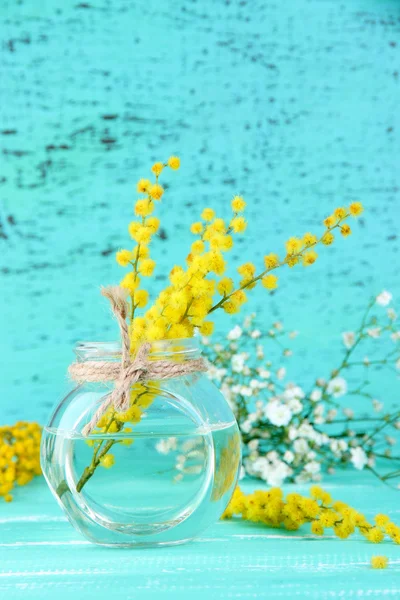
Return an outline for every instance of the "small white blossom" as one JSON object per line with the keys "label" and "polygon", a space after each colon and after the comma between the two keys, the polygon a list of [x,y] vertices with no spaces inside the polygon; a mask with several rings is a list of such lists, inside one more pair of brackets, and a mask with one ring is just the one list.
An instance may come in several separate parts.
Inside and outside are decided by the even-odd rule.
{"label": "small white blossom", "polygon": [[360,447],[355,447],[357,448],[352,448],[350,449],[351,459],[350,459],[352,463],[357,470],[361,470],[367,465],[368,461],[367,455],[366,454],[364,450]]}
{"label": "small white blossom", "polygon": [[245,397],[250,397],[253,395],[253,391],[250,387],[246,386],[241,386],[240,390],[240,394]]}
{"label": "small white blossom", "polygon": [[316,461],[311,461],[305,465],[304,469],[306,472],[311,474],[314,475],[320,472],[321,468],[321,464]]}
{"label": "small white blossom", "polygon": [[343,332],[342,336],[343,342],[346,348],[348,349],[354,346],[355,340],[355,333],[350,331],[348,332]]}
{"label": "small white blossom", "polygon": [[232,371],[237,372],[235,373],[240,373],[243,371],[245,363],[246,357],[246,355],[242,353],[243,354],[234,354],[231,359]]}
{"label": "small white blossom", "polygon": [[259,445],[259,440],[257,439],[252,439],[248,444],[248,448],[252,451],[257,450],[257,449]]}
{"label": "small white blossom", "polygon": [[175,437],[171,437],[169,438],[162,439],[156,444],[156,448],[159,453],[164,454],[168,454],[172,451],[177,449],[177,438]]}
{"label": "small white blossom", "polygon": [[383,410],[384,404],[375,399],[372,400],[373,407],[376,412],[379,412]]}
{"label": "small white blossom", "polygon": [[286,369],[283,367],[282,367],[278,369],[276,373],[277,378],[280,380],[284,379],[284,378],[286,374]]}
{"label": "small white blossom", "polygon": [[284,426],[288,425],[292,417],[292,413],[289,407],[284,404],[277,402],[269,402],[265,408],[264,412],[266,417],[273,425],[278,426]]}
{"label": "small white blossom", "polygon": [[294,455],[290,450],[286,450],[283,456],[284,461],[290,464],[293,462],[295,456]]}
{"label": "small white blossom", "polygon": [[341,377],[334,377],[328,384],[327,389],[327,393],[335,398],[343,396],[347,391],[347,383],[345,379]]}
{"label": "small white blossom", "polygon": [[397,332],[392,333],[390,337],[391,337],[391,339],[395,342],[400,340],[400,331],[395,331]]}
{"label": "small white blossom", "polygon": [[315,389],[311,392],[310,396],[310,400],[313,402],[317,402],[320,400],[321,400],[322,395],[322,391],[319,389]]}
{"label": "small white blossom", "polygon": [[300,414],[303,408],[303,404],[296,398],[293,398],[287,402],[287,405],[290,409],[293,414]]}
{"label": "small white blossom", "polygon": [[344,415],[348,418],[350,419],[354,418],[354,411],[352,409],[348,408],[344,408],[343,411]]}
{"label": "small white blossom", "polygon": [[293,331],[289,333],[289,338],[292,339],[296,338],[298,336],[299,332],[297,331]]}
{"label": "small white blossom", "polygon": [[393,308],[389,308],[387,311],[387,315],[390,320],[392,321],[396,320],[397,316],[397,315],[394,309]]}
{"label": "small white blossom", "polygon": [[392,446],[396,444],[396,439],[394,437],[386,435],[385,438],[386,442],[390,445]]}
{"label": "small white blossom", "polygon": [[227,335],[227,339],[233,341],[234,341],[240,338],[242,334],[242,329],[239,325],[235,325],[235,326]]}
{"label": "small white blossom", "polygon": [[306,396],[305,395],[304,391],[298,386],[291,384],[287,386],[282,395],[283,396],[285,400],[298,399],[302,399]]}
{"label": "small white blossom", "polygon": [[393,297],[391,293],[385,290],[383,290],[376,298],[376,303],[381,306],[385,306],[389,305]]}
{"label": "small white blossom", "polygon": [[331,409],[327,412],[326,419],[326,420],[330,422],[334,420],[337,415],[337,410],[335,409]]}
{"label": "small white blossom", "polygon": [[299,438],[295,440],[293,444],[293,448],[296,454],[305,455],[309,452],[309,446],[307,440],[303,438]]}
{"label": "small white blossom", "polygon": [[381,333],[381,328],[379,327],[374,327],[376,328],[371,328],[367,329],[367,335],[372,338],[379,338]]}
{"label": "small white blossom", "polygon": [[263,379],[269,379],[271,374],[271,372],[265,369],[261,368],[259,368],[258,371],[259,376]]}
{"label": "small white blossom", "polygon": [[261,331],[256,329],[257,330],[252,331],[250,335],[250,336],[252,339],[256,339],[262,336]]}

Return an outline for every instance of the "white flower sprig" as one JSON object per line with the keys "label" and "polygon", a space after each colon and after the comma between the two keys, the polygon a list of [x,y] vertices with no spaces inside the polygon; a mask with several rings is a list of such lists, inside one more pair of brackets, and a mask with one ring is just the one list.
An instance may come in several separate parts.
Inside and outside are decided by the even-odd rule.
{"label": "white flower sprig", "polygon": [[[287,338],[293,339],[298,332],[286,333],[280,321],[266,331],[256,325],[256,315],[252,314],[230,331],[226,338],[211,345],[208,339],[204,338],[206,355],[213,365],[208,376],[217,383],[235,412],[242,435],[245,473],[263,479],[271,486],[279,486],[286,480],[299,482],[319,481],[324,473],[330,473],[339,467],[351,466],[358,470],[369,469],[386,482],[400,475],[400,456],[393,455],[393,447],[397,438],[389,433],[400,429],[400,410],[384,412],[384,401],[376,399],[370,391],[370,373],[374,369],[400,370],[400,331],[396,327],[396,313],[390,306],[392,295],[386,289],[370,302],[357,330],[343,332],[344,355],[339,367],[333,370],[328,379],[316,378],[314,386],[308,392],[295,383],[286,382],[286,366],[274,366],[266,357],[266,345],[271,342],[280,346],[282,359],[286,359],[293,353],[286,345]],[[343,399],[362,399],[363,409],[361,413],[351,406],[343,406]],[[361,348],[372,343],[372,359],[360,354]],[[361,369],[361,374],[357,374],[357,383],[353,384],[348,374],[351,369]],[[387,469],[388,465],[397,465],[399,470]],[[379,310],[378,317],[372,313],[375,309]]]}

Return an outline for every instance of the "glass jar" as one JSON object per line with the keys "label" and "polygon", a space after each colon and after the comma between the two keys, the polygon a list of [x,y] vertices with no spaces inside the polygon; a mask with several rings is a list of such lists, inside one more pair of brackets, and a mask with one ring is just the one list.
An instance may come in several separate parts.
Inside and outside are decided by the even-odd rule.
{"label": "glass jar", "polygon": [[[111,406],[88,436],[83,435],[83,430],[114,387],[113,382],[86,382],[77,386],[56,408],[43,432],[41,455],[43,473],[54,495],[74,527],[92,542],[114,546],[144,546],[176,544],[191,540],[222,515],[234,490],[240,465],[240,437],[234,416],[224,397],[204,373],[196,372],[184,376],[134,385],[131,389],[130,409],[125,413],[118,413]],[[197,339],[154,341],[149,358],[184,362],[201,356]],[[74,348],[78,361],[121,361],[121,349],[118,343],[81,342]]]}

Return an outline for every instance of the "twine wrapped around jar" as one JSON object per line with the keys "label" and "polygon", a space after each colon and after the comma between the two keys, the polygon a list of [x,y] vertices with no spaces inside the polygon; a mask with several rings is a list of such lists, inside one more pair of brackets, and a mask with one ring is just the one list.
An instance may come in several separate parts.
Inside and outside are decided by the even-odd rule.
{"label": "twine wrapped around jar", "polygon": [[134,357],[130,356],[130,343],[128,327],[126,320],[129,308],[126,299],[127,295],[126,290],[118,286],[110,286],[101,290],[102,295],[109,299],[112,310],[118,322],[122,339],[122,357],[120,363],[115,363],[103,361],[75,362],[70,365],[68,371],[71,378],[78,383],[91,382],[115,381],[115,388],[107,397],[82,431],[84,435],[89,435],[103,415],[112,404],[117,412],[124,412],[128,410],[130,403],[130,390],[133,385],[140,382],[169,379],[186,375],[192,373],[207,371],[208,367],[207,361],[202,358],[188,360],[181,363],[175,363],[170,360],[149,360],[149,355],[152,345],[147,341],[140,346]]}

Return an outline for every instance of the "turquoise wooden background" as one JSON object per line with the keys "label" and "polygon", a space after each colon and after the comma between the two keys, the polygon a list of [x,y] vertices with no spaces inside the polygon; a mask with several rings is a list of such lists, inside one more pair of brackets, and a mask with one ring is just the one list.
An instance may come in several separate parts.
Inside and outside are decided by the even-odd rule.
{"label": "turquoise wooden background", "polygon": [[166,269],[179,260],[191,241],[188,225],[209,203],[228,213],[232,193],[243,193],[248,201],[250,225],[246,237],[233,254],[236,265],[244,253],[259,261],[266,251],[280,250],[286,237],[315,228],[334,206],[360,198],[368,209],[350,239],[322,251],[314,268],[281,272],[281,287],[273,298],[256,289],[250,309],[257,308],[268,325],[276,316],[303,333],[299,341],[299,360],[293,362],[294,376],[309,371],[324,375],[338,358],[340,330],[353,327],[368,297],[386,287],[394,293],[399,289],[398,191],[400,39],[400,6],[398,0],[301,0],[285,3],[263,0],[246,1],[98,0],[86,2],[4,0],[1,5],[1,81],[0,135],[1,309],[2,419],[22,417],[45,420],[49,410],[64,389],[65,371],[76,339],[114,339],[116,331],[98,291],[100,285],[117,281],[120,273],[114,261],[114,250],[128,242],[126,229],[136,197],[134,183],[154,161],[176,153],[182,157],[182,168],[165,179],[169,186],[161,212],[164,237],[155,243],[159,263],[155,287],[164,285]]}
{"label": "turquoise wooden background", "polygon": [[[281,272],[281,287],[272,298],[256,289],[249,309],[257,309],[266,325],[276,318],[301,331],[292,373],[297,378],[327,374],[339,356],[341,330],[353,328],[368,297],[384,288],[399,293],[398,172],[400,143],[399,94],[400,62],[400,5],[398,0],[299,0],[295,2],[215,0],[97,0],[66,2],[62,0],[3,0],[1,4],[0,205],[1,423],[23,418],[43,421],[66,385],[65,371],[76,339],[114,339],[116,332],[98,288],[119,278],[113,251],[127,243],[126,227],[135,197],[133,185],[153,161],[180,154],[183,168],[166,179],[169,189],[162,207],[163,238],[155,242],[159,265],[153,291],[165,283],[165,270],[180,259],[191,238],[187,227],[205,205],[213,204],[223,213],[234,193],[243,193],[248,201],[249,230],[233,254],[236,264],[245,253],[259,261],[265,252],[280,250],[286,237],[315,228],[334,206],[360,198],[367,208],[352,237],[324,251],[313,269]],[[88,548],[63,519],[40,480],[11,505],[1,505],[1,590],[7,598],[46,598],[63,593],[81,598],[137,598],[184,597],[251,598],[400,597],[395,577],[368,571],[368,560],[378,550],[362,542],[300,541],[245,525],[219,524],[194,546],[175,551],[131,554]],[[336,494],[370,513],[385,509],[396,519],[398,497],[360,478],[359,487],[349,490],[343,478]],[[382,399],[398,400],[398,388],[382,380],[377,382]],[[381,552],[390,555],[396,575],[396,548],[386,545]],[[221,317],[218,324],[221,331],[228,325]]]}

